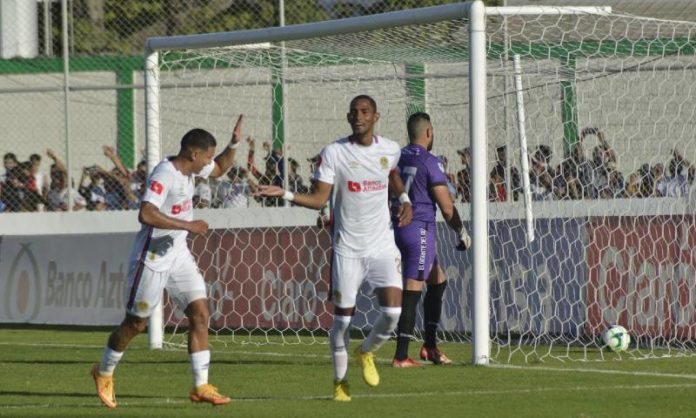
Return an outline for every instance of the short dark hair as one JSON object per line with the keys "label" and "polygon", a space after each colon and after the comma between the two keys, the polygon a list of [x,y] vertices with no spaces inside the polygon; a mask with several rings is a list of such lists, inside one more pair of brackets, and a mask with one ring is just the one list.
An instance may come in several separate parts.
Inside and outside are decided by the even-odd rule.
{"label": "short dark hair", "polygon": [[206,150],[211,147],[216,147],[216,141],[213,135],[209,132],[203,129],[199,128],[194,128],[189,131],[182,137],[181,142],[181,149],[190,148],[194,148],[202,150]]}
{"label": "short dark hair", "polygon": [[18,161],[16,155],[13,153],[9,152],[4,155],[3,160],[11,159],[16,162]]}
{"label": "short dark hair", "polygon": [[503,179],[505,179],[505,168],[500,165],[496,165],[492,170],[490,174],[491,178],[492,177],[495,175]]}
{"label": "short dark hair", "polygon": [[41,161],[41,159],[42,159],[40,155],[35,153],[36,154],[31,154],[29,158],[29,161],[33,162],[36,161]]}
{"label": "short dark hair", "polygon": [[430,116],[424,112],[418,112],[411,115],[410,116],[407,122],[407,130],[410,141],[414,139],[420,134],[420,126],[422,122],[431,122]]}
{"label": "short dark hair", "polygon": [[357,101],[362,100],[367,100],[370,104],[374,112],[377,112],[377,106],[376,102],[371,96],[367,95],[358,95],[353,98],[350,103],[350,107],[352,107]]}

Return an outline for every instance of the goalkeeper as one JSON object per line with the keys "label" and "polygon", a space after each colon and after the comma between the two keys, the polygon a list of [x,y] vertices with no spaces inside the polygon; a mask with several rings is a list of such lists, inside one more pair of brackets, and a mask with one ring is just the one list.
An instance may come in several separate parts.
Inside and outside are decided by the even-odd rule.
{"label": "goalkeeper", "polygon": [[[393,367],[418,367],[422,365],[408,357],[408,347],[415,326],[416,308],[420,300],[424,284],[427,280],[427,290],[424,302],[425,341],[420,351],[420,358],[436,364],[450,364],[451,360],[436,347],[436,333],[442,307],[443,295],[447,284],[444,272],[437,262],[436,213],[436,203],[440,209],[446,222],[459,236],[458,250],[465,250],[470,246],[471,240],[458,214],[448,190],[446,174],[437,157],[430,153],[434,142],[433,127],[428,114],[420,112],[410,116],[407,123],[407,129],[410,143],[402,149],[398,166],[401,178],[413,207],[413,223],[396,227],[395,233],[396,242],[401,252],[403,264],[402,274],[404,279],[401,314],[397,327],[397,346],[395,355],[392,363]],[[392,206],[394,213],[398,213],[399,201],[395,199]]]}

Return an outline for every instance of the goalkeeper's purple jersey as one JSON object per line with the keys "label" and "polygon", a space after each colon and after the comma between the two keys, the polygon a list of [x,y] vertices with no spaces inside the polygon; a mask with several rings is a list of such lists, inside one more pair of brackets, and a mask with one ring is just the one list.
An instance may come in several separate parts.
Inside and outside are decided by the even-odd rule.
{"label": "goalkeeper's purple jersey", "polygon": [[[437,185],[447,185],[447,179],[443,167],[435,156],[420,145],[411,144],[402,148],[398,166],[400,176],[411,201],[413,209],[413,221],[434,223],[436,219],[436,204],[431,193],[431,188]],[[396,199],[392,207],[397,208],[399,203]]]}

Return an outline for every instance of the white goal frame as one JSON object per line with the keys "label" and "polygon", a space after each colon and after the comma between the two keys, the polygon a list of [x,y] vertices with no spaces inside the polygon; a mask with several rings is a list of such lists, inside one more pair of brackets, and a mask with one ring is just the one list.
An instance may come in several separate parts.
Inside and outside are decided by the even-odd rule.
{"label": "white goal frame", "polygon": [[[471,184],[472,188],[471,218],[473,241],[474,302],[473,313],[473,340],[472,361],[473,365],[488,365],[490,357],[489,292],[488,280],[489,276],[488,231],[486,101],[487,56],[486,47],[486,16],[589,14],[610,14],[612,9],[605,7],[552,7],[540,6],[518,7],[485,7],[482,1],[474,1],[337,20],[263,29],[181,36],[148,38],[145,47],[145,62],[146,150],[148,170],[152,170],[161,158],[159,72],[159,51],[207,48],[295,40],[352,33],[401,26],[423,24],[455,19],[468,18],[470,59],[469,64],[469,109],[470,143],[472,154]],[[161,307],[151,317],[149,331],[150,348],[161,348],[163,343],[163,319]]]}

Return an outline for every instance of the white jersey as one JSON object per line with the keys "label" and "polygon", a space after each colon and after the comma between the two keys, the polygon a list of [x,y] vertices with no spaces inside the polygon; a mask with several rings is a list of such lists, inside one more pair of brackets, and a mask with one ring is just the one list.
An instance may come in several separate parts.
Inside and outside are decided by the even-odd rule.
{"label": "white jersey", "polygon": [[[147,180],[147,187],[142,198],[142,202],[148,202],[154,205],[164,214],[170,217],[191,222],[193,218],[192,203],[195,187],[194,177],[208,177],[215,167],[216,163],[212,162],[203,168],[200,173],[194,175],[186,176],[176,169],[170,159],[165,159],[157,165]],[[170,269],[176,257],[183,250],[187,250],[186,238],[189,231],[181,230],[157,229],[144,224],[136,237],[135,243],[131,257],[131,261],[144,262],[146,266],[155,271],[164,271]]]}
{"label": "white jersey", "polygon": [[389,174],[397,165],[400,155],[400,146],[395,142],[376,135],[369,147],[350,142],[348,138],[343,138],[325,147],[322,151],[315,176],[316,180],[333,185],[332,198],[333,215],[332,234],[334,251],[341,256],[360,258],[395,249],[394,234],[389,213],[388,196]]}

